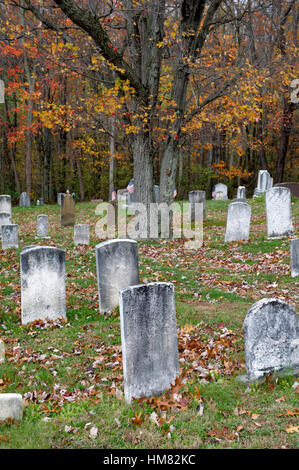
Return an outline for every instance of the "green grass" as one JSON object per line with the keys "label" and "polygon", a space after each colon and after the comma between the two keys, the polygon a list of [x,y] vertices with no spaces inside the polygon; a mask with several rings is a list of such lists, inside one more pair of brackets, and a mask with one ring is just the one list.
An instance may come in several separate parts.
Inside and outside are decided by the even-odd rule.
{"label": "green grass", "polygon": [[[124,402],[119,313],[118,308],[109,316],[99,314],[95,256],[95,247],[101,240],[96,239],[94,229],[98,218],[95,214],[96,203],[76,203],[76,222],[91,224],[91,242],[89,247],[75,247],[73,243],[73,229],[60,227],[58,205],[13,209],[13,222],[19,224],[19,250],[0,251],[0,336],[5,340],[6,360],[0,367],[0,392],[21,393],[26,400],[23,420],[19,423],[0,423],[0,448],[152,448],[298,448],[298,433],[289,431],[298,425],[298,394],[293,386],[296,380],[293,376],[273,377],[263,384],[243,385],[236,378],[245,372],[242,326],[247,311],[254,302],[264,297],[279,297],[294,305],[298,302],[298,282],[290,276],[289,257],[289,239],[268,240],[266,234],[264,199],[258,198],[249,201],[252,207],[252,222],[250,242],[224,244],[227,205],[231,201],[207,201],[207,218],[204,223],[204,246],[195,252],[185,251],[180,241],[139,241],[140,282],[165,281],[173,282],[175,287],[176,310],[179,333],[181,376],[185,377],[180,392],[186,405],[181,409],[159,409],[159,401],[133,401],[131,407]],[[20,325],[20,292],[19,259],[21,247],[37,243],[62,247],[66,250],[67,323],[57,326],[49,324],[45,329]],[[202,359],[202,365],[211,368],[207,380],[196,371],[182,346],[186,333],[198,344],[208,350],[208,345],[217,340],[224,326],[230,331],[230,342],[226,344],[220,356]],[[51,240],[35,241],[36,218],[39,213],[49,214]],[[299,200],[292,202],[294,230],[297,236],[299,223]],[[90,428],[97,426],[98,434],[94,439],[90,435]],[[161,421],[159,427],[151,418],[155,412]],[[160,399],[167,403],[169,396]]]}

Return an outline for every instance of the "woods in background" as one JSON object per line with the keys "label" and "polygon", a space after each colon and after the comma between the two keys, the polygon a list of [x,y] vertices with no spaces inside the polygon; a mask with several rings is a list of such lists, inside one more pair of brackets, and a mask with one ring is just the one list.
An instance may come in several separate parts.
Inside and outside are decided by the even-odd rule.
{"label": "woods in background", "polygon": [[20,193],[25,190],[34,198],[43,197],[45,202],[55,201],[57,193],[67,188],[79,195],[81,200],[96,198],[108,199],[112,188],[124,188],[133,176],[137,201],[148,202],[153,199],[153,184],[160,184],[160,201],[171,202],[175,183],[180,197],[185,197],[191,189],[206,189],[211,196],[212,187],[218,180],[228,184],[230,192],[245,182],[249,193],[255,188],[258,169],[268,169],[276,182],[298,181],[298,104],[291,97],[293,80],[299,78],[297,36],[299,9],[296,1],[212,0],[97,1],[47,0],[0,1],[0,77],[5,83],[5,101],[0,106],[0,193],[10,194],[17,200]]}

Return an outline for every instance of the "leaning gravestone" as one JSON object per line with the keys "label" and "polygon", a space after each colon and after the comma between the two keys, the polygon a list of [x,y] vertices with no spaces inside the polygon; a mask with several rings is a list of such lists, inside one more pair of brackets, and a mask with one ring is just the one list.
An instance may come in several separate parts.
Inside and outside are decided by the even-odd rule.
{"label": "leaning gravestone", "polygon": [[[196,190],[194,191],[190,191],[189,194],[189,202],[190,220],[191,222],[195,221],[195,214],[196,216],[195,205],[197,203],[202,203],[203,207],[203,211],[202,212],[204,220],[206,217],[206,192],[201,190]],[[201,214],[201,211],[198,212]]]}
{"label": "leaning gravestone", "polygon": [[31,205],[30,200],[30,199],[29,195],[25,192],[24,192],[20,194],[19,206],[22,207],[29,207]]}
{"label": "leaning gravestone", "polygon": [[274,187],[267,191],[265,197],[266,207],[267,233],[268,238],[278,238],[284,236],[293,235],[293,229],[291,209],[291,194],[289,188],[279,187]]}
{"label": "leaning gravestone", "polygon": [[49,238],[48,231],[48,216],[44,214],[40,214],[37,218],[37,238]]}
{"label": "leaning gravestone", "polygon": [[246,190],[245,186],[239,186],[237,189],[237,199],[246,199]]}
{"label": "leaning gravestone", "polygon": [[78,224],[74,226],[74,244],[76,245],[81,244],[85,245],[89,245],[90,239],[90,226],[87,224]]}
{"label": "leaning gravestone", "polygon": [[20,256],[21,262],[21,297],[22,325],[35,320],[46,320],[44,319],[54,320],[58,318],[66,318],[65,281],[65,251],[54,247],[38,247],[28,248],[22,251]]}
{"label": "leaning gravestone", "polygon": [[[215,190],[214,188],[215,194],[215,199],[217,199],[217,193],[219,193],[218,196],[218,200],[227,200],[228,198],[227,190],[227,186],[226,185],[222,183],[219,183],[215,185]],[[222,192],[222,196],[221,198],[221,194]]]}
{"label": "leaning gravestone", "polygon": [[0,213],[7,213],[12,214],[12,207],[11,196],[9,195],[0,195]]}
{"label": "leaning gravestone", "polygon": [[121,333],[124,379],[125,400],[129,404],[133,397],[137,399],[143,397],[148,397],[161,394],[171,387],[179,373],[178,351],[174,289],[173,285],[169,283],[150,283],[145,285],[133,286],[121,291],[119,295]]}
{"label": "leaning gravestone", "polygon": [[2,231],[1,229],[2,225],[10,225],[11,223],[11,214],[9,213],[0,213],[0,239],[2,239]]}
{"label": "leaning gravestone", "polygon": [[99,309],[101,313],[110,312],[118,305],[119,299],[118,294],[120,289],[124,289],[128,287],[139,283],[138,250],[138,245],[136,241],[128,239],[116,239],[101,243],[96,246],[96,258],[99,298]]}
{"label": "leaning gravestone", "polygon": [[294,277],[299,276],[299,238],[295,239],[290,240],[290,251],[291,269],[291,276]]}
{"label": "leaning gravestone", "polygon": [[229,204],[228,208],[226,226],[225,238],[225,242],[238,241],[247,241],[249,238],[250,224],[251,212],[251,208],[249,204],[242,202],[234,202]]}
{"label": "leaning gravestone", "polygon": [[299,329],[298,316],[294,308],[281,300],[273,298],[265,298],[255,303],[248,311],[243,325],[247,376],[243,377],[243,381],[254,381],[270,373],[287,369],[297,369],[299,366]]}
{"label": "leaning gravestone", "polygon": [[2,225],[1,229],[2,241],[2,248],[3,250],[11,248],[18,248],[18,225],[14,224],[11,224],[7,225]]}
{"label": "leaning gravestone", "polygon": [[9,420],[7,419],[19,421],[22,419],[23,411],[23,404],[22,395],[13,393],[0,393],[0,421]]}

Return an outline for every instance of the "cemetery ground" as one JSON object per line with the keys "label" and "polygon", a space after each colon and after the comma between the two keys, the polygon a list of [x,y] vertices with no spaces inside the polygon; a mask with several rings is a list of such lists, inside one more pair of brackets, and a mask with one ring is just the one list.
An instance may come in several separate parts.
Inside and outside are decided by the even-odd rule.
{"label": "cemetery ground", "polygon": [[[236,379],[245,372],[245,364],[242,325],[247,311],[254,302],[265,297],[277,297],[298,308],[298,280],[290,277],[289,238],[267,240],[264,197],[248,201],[252,207],[250,238],[248,242],[223,243],[228,201],[207,201],[207,218],[204,223],[204,246],[196,251],[184,251],[184,240],[176,240],[139,242],[140,283],[159,281],[173,282],[175,290],[180,366],[180,378],[167,394],[157,397],[135,400],[130,407],[124,402],[119,312],[117,308],[111,315],[99,314],[95,246],[101,241],[94,234],[96,203],[76,203],[76,222],[91,225],[91,241],[89,246],[75,246],[73,242],[73,228],[60,226],[60,207],[54,206],[13,207],[13,223],[19,224],[19,249],[0,251],[0,337],[5,341],[6,355],[5,364],[0,365],[0,393],[21,393],[24,400],[24,416],[20,423],[0,422],[0,448],[128,448],[162,449],[197,448],[295,448],[298,444],[298,404],[299,380],[290,374],[283,377],[271,374],[264,383],[244,385]],[[20,270],[19,261],[21,247],[32,245],[52,245],[66,250],[67,320],[21,326]],[[49,240],[36,240],[36,218],[41,213],[49,215]],[[294,236],[299,233],[299,199],[292,201]]]}

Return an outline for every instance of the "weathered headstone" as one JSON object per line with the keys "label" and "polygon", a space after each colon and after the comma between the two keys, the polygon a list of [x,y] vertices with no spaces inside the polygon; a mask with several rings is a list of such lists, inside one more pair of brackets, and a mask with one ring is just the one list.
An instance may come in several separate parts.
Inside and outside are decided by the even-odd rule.
{"label": "weathered headstone", "polygon": [[96,258],[99,298],[99,308],[101,313],[112,311],[118,305],[119,299],[118,294],[120,289],[124,289],[128,287],[139,283],[138,250],[138,245],[136,241],[128,239],[116,239],[103,242],[96,246]]}
{"label": "weathered headstone", "polygon": [[2,225],[1,227],[2,243],[2,248],[3,250],[11,248],[18,248],[18,225],[14,224],[11,224],[7,225]]}
{"label": "weathered headstone", "polygon": [[215,200],[224,200],[224,195],[222,191],[219,191],[215,192]]}
{"label": "weathered headstone", "polygon": [[281,300],[273,298],[265,298],[255,303],[248,311],[243,325],[247,374],[246,380],[253,381],[269,373],[289,368],[297,368],[299,365],[299,331],[298,316],[294,308]]}
{"label": "weathered headstone", "polygon": [[67,195],[62,198],[61,215],[61,225],[64,226],[74,226],[75,224],[75,203],[73,197],[69,194],[65,194]]}
{"label": "weathered headstone", "polygon": [[12,207],[11,196],[9,195],[0,195],[0,213],[7,213],[12,214]]}
{"label": "weathered headstone", "polygon": [[46,320],[44,319],[54,320],[58,318],[66,318],[65,281],[65,251],[54,247],[40,246],[26,249],[22,251],[20,256],[21,262],[21,297],[22,325],[35,320]]}
{"label": "weathered headstone", "polygon": [[273,179],[267,170],[260,170],[258,174],[258,179],[257,186],[254,191],[254,196],[260,196],[268,190],[272,188],[273,184]]}
{"label": "weathered headstone", "polygon": [[29,195],[25,192],[22,192],[20,196],[19,205],[21,207],[29,207],[31,204]]}
{"label": "weathered headstone", "polygon": [[[223,195],[223,197],[218,196],[218,198],[219,199],[227,200],[228,198],[227,187],[228,186],[222,183],[219,183],[215,185],[215,189],[214,189],[216,196],[217,196],[217,193],[222,193]],[[217,198],[217,197],[215,197],[216,200]]]}
{"label": "weathered headstone", "polygon": [[23,410],[23,404],[22,395],[13,393],[0,393],[0,421],[9,420],[7,419],[18,421],[22,420]]}
{"label": "weathered headstone", "polygon": [[49,238],[48,229],[48,224],[49,226],[48,220],[48,216],[44,214],[40,214],[37,218],[37,238]]}
{"label": "weathered headstone", "polygon": [[294,277],[299,276],[299,238],[295,239],[290,240],[290,252],[291,270],[291,276]]}
{"label": "weathered headstone", "polygon": [[238,241],[245,241],[249,239],[250,224],[251,212],[251,208],[249,204],[242,202],[234,202],[229,204],[228,208],[226,226],[225,238],[225,242]]}
{"label": "weathered headstone", "polygon": [[85,245],[89,245],[90,239],[90,226],[87,224],[78,224],[74,226],[74,241],[75,245],[81,244]]}
{"label": "weathered headstone", "polygon": [[291,194],[289,189],[282,187],[274,187],[266,191],[265,195],[266,209],[267,231],[268,238],[278,238],[284,236],[293,235],[293,229],[291,209]]}
{"label": "weathered headstone", "polygon": [[197,203],[202,203],[203,207],[203,212],[202,210],[203,218],[206,218],[206,192],[201,190],[196,190],[194,191],[190,191],[188,197],[189,195],[189,200],[190,220],[191,222],[195,221],[195,214],[196,216],[195,205]]}
{"label": "weathered headstone", "polygon": [[179,373],[178,351],[174,289],[173,285],[169,283],[150,283],[145,285],[133,286],[121,291],[119,295],[121,331],[125,399],[128,404],[134,398],[148,397],[161,394],[171,387]]}
{"label": "weathered headstone", "polygon": [[239,186],[237,189],[237,199],[246,199],[246,187],[244,186]]}
{"label": "weathered headstone", "polygon": [[3,364],[5,361],[5,346],[4,341],[0,339],[0,364]]}
{"label": "weathered headstone", "polygon": [[2,231],[1,229],[2,225],[10,225],[12,220],[11,214],[9,213],[0,213],[0,239],[2,239]]}

